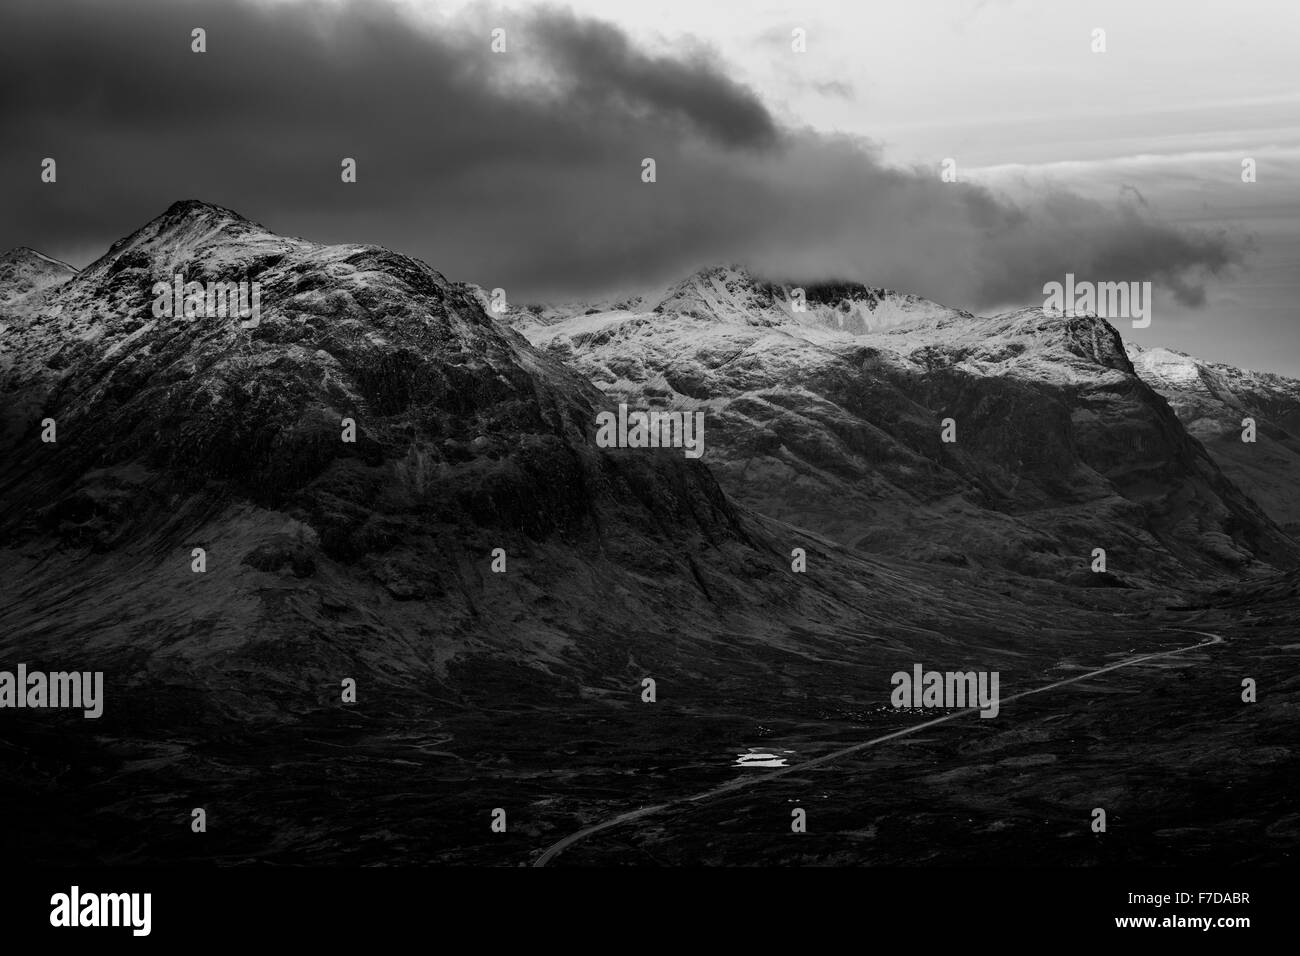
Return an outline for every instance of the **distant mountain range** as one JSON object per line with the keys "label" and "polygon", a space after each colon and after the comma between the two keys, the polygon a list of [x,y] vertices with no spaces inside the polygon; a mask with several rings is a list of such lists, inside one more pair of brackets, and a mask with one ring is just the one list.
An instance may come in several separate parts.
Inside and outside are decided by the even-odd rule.
{"label": "distant mountain range", "polygon": [[[1295,492],[1300,483],[1300,381],[1275,374],[1248,371],[1222,364],[1206,362],[1174,350],[1127,345],[1127,352],[1138,375],[1168,401],[1190,435],[1202,443],[1223,471],[1294,538],[1300,538],[1300,496]],[[1243,420],[1251,417],[1256,425],[1255,444],[1243,442]]]}
{"label": "distant mountain range", "polygon": [[[1280,489],[1297,475],[1296,460],[1279,458],[1295,422],[1300,382],[1233,371],[1242,401],[1259,413],[1270,445],[1241,445],[1239,430],[1205,446],[1203,425],[1190,419],[1185,394],[1143,360],[1136,369],[1117,331],[1099,317],[1066,317],[1034,308],[984,319],[909,295],[852,284],[806,286],[806,308],[796,309],[792,288],[763,282],[735,266],[706,269],[656,295],[603,311],[575,310],[568,316],[521,308],[508,318],[531,342],[579,370],[615,401],[646,408],[699,408],[707,411],[707,461],[729,495],[762,513],[817,531],[862,551],[977,568],[992,567],[1083,584],[1141,584],[1262,573],[1295,565],[1298,543],[1278,526],[1293,519]],[[1108,574],[1090,573],[1093,548],[1106,550]],[[956,442],[941,441],[941,421],[953,419]]]}
{"label": "distant mountain range", "polygon": [[[712,646],[724,632],[782,644],[794,627],[836,642],[870,605],[877,628],[909,628],[916,617],[959,602],[969,620],[1029,635],[1041,626],[1041,610],[1008,611],[1003,596],[981,594],[983,582],[917,570],[898,583],[880,558],[837,550],[833,543],[735,504],[713,477],[728,474],[728,445],[773,441],[763,426],[744,437],[732,413],[708,424],[712,467],[669,450],[604,449],[594,443],[595,416],[607,397],[577,372],[484,313],[474,288],[449,281],[421,262],[369,245],[325,246],[275,235],[228,209],[190,200],[175,204],[84,269],[7,316],[1,343],[0,572],[20,584],[0,614],[0,652],[41,657],[75,652],[126,670],[121,679],[171,694],[188,687],[217,710],[311,712],[346,674],[368,674],[395,693],[486,694],[490,678],[525,665],[602,687],[618,680],[607,664],[674,659],[701,674],[728,670]],[[153,286],[179,273],[189,282],[260,282],[263,312],[256,328],[224,317],[155,317]],[[790,573],[795,545],[817,555],[806,578]],[[207,571],[192,571],[192,549],[205,549]],[[56,422],[56,442],[40,440],[46,419]],[[497,548],[505,553],[506,574],[491,570]],[[355,422],[355,442],[343,442],[344,418]],[[772,508],[778,518],[802,515],[797,508]]]}
{"label": "distant mountain range", "polygon": [[[104,712],[89,733],[81,715],[9,712],[0,744],[0,811],[13,820],[5,849],[36,862],[518,862],[597,817],[731,780],[737,752],[771,743],[795,761],[899,728],[911,717],[888,706],[891,673],[915,664],[999,670],[1007,696],[1148,648],[1177,648],[1238,626],[1250,637],[1214,647],[1232,662],[1195,668],[1188,685],[1173,665],[1071,689],[1071,696],[923,740],[832,771],[851,797],[841,827],[859,832],[882,811],[907,822],[882,844],[803,850],[776,839],[756,852],[793,860],[949,858],[947,820],[981,815],[967,850],[981,860],[1022,861],[1033,846],[1069,862],[1097,863],[1098,845],[1028,824],[1094,806],[1093,782],[1130,807],[1177,805],[1196,827],[1245,753],[1260,770],[1241,805],[1244,833],[1286,801],[1266,703],[1239,716],[1238,674],[1269,678],[1293,633],[1300,545],[1293,536],[1298,383],[1130,347],[1105,320],[1023,311],[983,318],[909,295],[849,283],[784,286],[731,267],[704,270],[654,295],[491,312],[484,292],[384,248],[283,238],[225,208],[191,200],[175,204],[81,271],[25,249],[0,259],[0,664],[104,672]],[[704,413],[704,457],[692,461],[675,448],[608,447],[597,440],[597,416],[618,406]],[[257,282],[261,306],[257,323],[206,310],[158,309],[177,276],[200,289]],[[674,821],[654,851],[672,860],[751,861],[756,844],[675,839]],[[916,795],[943,766],[944,793],[960,799],[980,780],[1006,787],[971,804],[927,803],[921,830]],[[1249,859],[1257,847],[1193,836],[1178,849]],[[201,803],[222,823],[192,843],[188,813]],[[510,835],[489,832],[486,810],[509,804]],[[1116,693],[1141,694],[1144,704],[1111,721]],[[1258,419],[1259,442],[1239,442],[1244,415]],[[1283,682],[1268,683],[1274,707],[1292,706]],[[1269,852],[1290,853],[1294,830],[1283,830]],[[1059,772],[984,772],[1054,763]],[[1175,852],[1161,836],[1141,860]],[[1106,550],[1107,571],[1093,573],[1094,549]],[[355,679],[355,705],[339,695]]]}

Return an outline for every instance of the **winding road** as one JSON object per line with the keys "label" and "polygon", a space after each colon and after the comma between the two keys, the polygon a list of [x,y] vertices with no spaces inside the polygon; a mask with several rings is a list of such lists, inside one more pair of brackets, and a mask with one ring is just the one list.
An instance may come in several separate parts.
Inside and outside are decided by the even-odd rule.
{"label": "winding road", "polygon": [[[782,776],[831,762],[859,751],[950,721],[979,710],[979,706],[972,706],[898,731],[840,749],[816,758],[766,774],[742,777],[701,793],[626,812],[570,834],[549,847],[534,861],[533,866],[542,867],[569,847],[596,833],[647,817],[672,807],[701,802],[725,794],[761,784]],[[1136,657],[1007,697],[999,703],[1004,704],[1033,695],[1043,693],[1106,673],[1152,660],[1173,656],[1222,643],[1223,637],[1208,632],[1171,628],[1167,630],[1182,630],[1210,638],[1197,644]]]}

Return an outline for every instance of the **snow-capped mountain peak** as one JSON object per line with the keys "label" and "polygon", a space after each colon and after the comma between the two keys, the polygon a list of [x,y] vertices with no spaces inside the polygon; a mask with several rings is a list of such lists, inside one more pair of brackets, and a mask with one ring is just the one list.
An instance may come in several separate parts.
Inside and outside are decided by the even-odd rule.
{"label": "snow-capped mountain peak", "polygon": [[0,255],[0,265],[20,266],[25,265],[35,269],[77,273],[76,268],[63,261],[49,256],[27,246],[20,246]]}
{"label": "snow-capped mountain peak", "polygon": [[[172,204],[168,209],[131,234],[113,243],[106,254],[84,269],[83,276],[95,279],[130,268],[139,268],[167,275],[181,263],[206,260],[213,274],[222,272],[222,248],[240,250],[239,258],[247,258],[246,253],[255,247],[259,253],[274,250],[285,251],[307,244],[301,241],[274,235],[260,225],[227,208],[196,200],[183,200]],[[199,255],[205,249],[208,255]]]}
{"label": "snow-capped mountain peak", "polygon": [[34,310],[43,302],[48,291],[57,288],[78,274],[78,270],[67,263],[44,254],[25,246],[21,246],[0,255],[0,316],[20,315]]}
{"label": "snow-capped mountain peak", "polygon": [[774,282],[756,277],[743,266],[732,264],[705,268],[675,284],[653,304],[652,311],[747,325],[796,325],[857,336],[907,324],[970,314],[954,310],[917,296],[849,281]]}

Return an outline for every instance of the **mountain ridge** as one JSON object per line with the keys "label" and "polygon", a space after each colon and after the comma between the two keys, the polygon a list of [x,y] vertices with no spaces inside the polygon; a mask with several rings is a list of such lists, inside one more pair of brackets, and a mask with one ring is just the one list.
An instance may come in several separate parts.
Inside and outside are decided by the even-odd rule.
{"label": "mountain ridge", "polygon": [[[1245,489],[1291,536],[1300,539],[1300,501],[1293,491],[1300,472],[1300,381],[1274,373],[1259,372],[1201,359],[1172,349],[1143,347],[1131,344],[1126,347],[1138,373],[1167,400],[1190,434],[1202,443],[1227,475]],[[1242,441],[1247,418],[1255,422],[1255,441]]]}
{"label": "mountain ridge", "polygon": [[[373,245],[321,245],[279,236],[207,204],[179,204],[131,234],[57,292],[28,323],[4,331],[0,453],[0,571],[25,585],[1,614],[3,652],[39,656],[75,653],[193,713],[176,688],[190,687],[217,715],[309,715],[341,674],[356,673],[402,694],[477,694],[467,676],[527,671],[547,696],[578,681],[611,692],[610,655],[660,660],[675,646],[693,680],[715,680],[728,657],[719,635],[766,654],[835,653],[868,606],[879,631],[906,634],[919,608],[946,606],[945,592],[961,594],[966,613],[1024,635],[1040,632],[1054,604],[1039,595],[1010,610],[1001,595],[982,595],[975,581],[899,566],[855,555],[733,503],[706,467],[673,450],[602,449],[595,444],[595,416],[605,397],[591,383],[487,316],[472,286],[449,281],[426,264]],[[190,281],[250,278],[263,285],[261,321],[253,328],[224,316],[154,316],[151,287],[177,269]],[[836,554],[805,576],[788,571],[795,542],[814,555]],[[41,441],[46,419],[57,423],[57,440]],[[206,570],[193,570],[193,548],[205,550]]]}
{"label": "mountain ridge", "polygon": [[[900,310],[882,325],[840,323],[840,289],[868,287],[831,283],[831,294],[812,298],[811,318],[780,307],[791,295],[730,266],[695,273],[652,308],[634,308],[535,323],[522,310],[506,317],[534,343],[575,366],[616,400],[638,406],[708,409],[719,454],[710,460],[728,492],[749,506],[856,547],[869,546],[897,556],[972,564],[991,554],[996,565],[1030,574],[1093,582],[1086,556],[1115,530],[1114,548],[1130,551],[1124,580],[1149,580],[1236,572],[1253,565],[1264,574],[1271,559],[1288,568],[1296,558],[1296,544],[1223,474],[1137,374],[1118,330],[1096,315],[1067,316],[1032,307],[985,318],[913,298],[895,298]],[[952,417],[979,431],[973,458],[959,439],[948,449],[940,441],[940,421]],[[924,514],[940,530],[910,546],[901,519],[885,512]],[[1073,530],[1090,524],[1077,510],[1091,500],[1107,514],[1082,543]],[[1144,560],[1155,567],[1154,579],[1142,572]],[[1121,450],[1108,438],[1120,434]]]}
{"label": "mountain ridge", "polygon": [[41,307],[51,292],[79,274],[79,270],[67,263],[44,254],[27,246],[19,246],[0,255],[0,320],[18,320]]}
{"label": "mountain ridge", "polygon": [[[1167,405],[1136,378],[1113,330],[1093,319],[969,318],[913,300],[836,289],[812,293],[813,316],[694,317],[628,296],[589,316],[509,312],[544,349],[485,309],[484,291],[377,245],[315,245],[191,203],[148,222],[0,334],[0,577],[10,584],[0,608],[0,658],[103,673],[107,706],[90,734],[79,715],[19,710],[6,726],[0,781],[15,854],[40,863],[519,863],[528,852],[607,813],[690,796],[734,777],[735,753],[758,743],[809,756],[893,732],[916,715],[888,707],[892,673],[917,663],[997,671],[1009,696],[1127,654],[1186,644],[1186,627],[1225,629],[1243,615],[1206,606],[1189,566],[1261,615],[1294,607],[1295,574],[1270,577],[1246,538],[1270,533],[1216,479]],[[1075,812],[1077,780],[1110,772],[1111,747],[1085,747],[1122,693],[1212,701],[1190,765],[1169,734],[1186,710],[1144,709],[1150,753],[1179,801],[1215,772],[1198,809],[1216,807],[1239,752],[1269,768],[1279,747],[1249,748],[1259,725],[1242,723],[1213,666],[1189,686],[1164,669],[1119,671],[1130,682],[1089,687],[1061,721],[1023,713],[905,748],[852,768],[846,792],[903,824],[870,855],[915,861],[914,826],[950,834],[951,803],[918,822],[914,788],[977,774],[1006,790],[978,810],[989,821]],[[595,438],[596,415],[620,398],[706,414],[706,457],[694,462],[674,448],[605,448]],[[152,285],[178,272],[189,282],[259,282],[263,309],[256,325],[216,313],[154,315]],[[1252,618],[1226,673],[1266,673],[1273,649]],[[968,850],[1018,859],[1037,843],[998,823]],[[839,321],[870,298],[899,312],[874,332]],[[198,849],[184,823],[198,795],[216,823]],[[1071,777],[1005,771],[1060,757]],[[1117,775],[1118,800],[1138,806],[1150,788]],[[486,827],[486,807],[510,807],[511,838]],[[1091,575],[1085,545],[1110,548],[1111,571]],[[957,418],[958,442],[939,440],[944,416]],[[708,851],[752,863],[753,840],[740,849]],[[1271,814],[1280,802],[1255,802],[1242,815]],[[1109,739],[1134,739],[1127,714]],[[1204,554],[1208,534],[1227,564]],[[1097,863],[1091,842],[1074,858]]]}

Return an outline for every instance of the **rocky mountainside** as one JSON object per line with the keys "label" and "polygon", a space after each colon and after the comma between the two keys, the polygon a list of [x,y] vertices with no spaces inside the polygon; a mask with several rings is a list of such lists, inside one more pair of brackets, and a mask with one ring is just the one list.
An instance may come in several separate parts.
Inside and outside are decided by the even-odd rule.
{"label": "rocky mountainside", "polygon": [[[593,441],[601,391],[484,314],[472,288],[448,280],[421,262],[369,245],[325,246],[277,235],[229,210],[194,201],[175,204],[54,292],[47,303],[0,334],[4,430],[0,474],[0,571],[11,583],[0,652],[106,661],[122,686],[153,687],[157,693],[127,697],[204,713],[203,706],[238,713],[308,713],[335,699],[341,676],[360,673],[401,693],[490,694],[501,674],[544,673],[546,694],[622,686],[655,659],[701,675],[734,669],[713,646],[724,632],[742,644],[789,641],[792,628],[837,645],[870,605],[872,627],[911,629],[947,605],[1002,631],[1034,634],[1049,611],[1025,609],[1022,623],[973,576],[967,582],[840,553],[804,577],[789,571],[793,545],[836,554],[833,544],[744,512],[723,494],[708,468],[673,449],[605,449]],[[260,282],[261,321],[251,328],[232,317],[156,317],[152,286],[179,273],[189,282]],[[192,570],[194,548],[206,551],[206,571]],[[506,573],[491,570],[496,548],[505,550]],[[41,441],[45,419],[55,421],[57,441]],[[761,427],[743,443],[769,442],[772,430]],[[344,418],[355,421],[355,442],[342,441]]]}
{"label": "rocky mountainside", "polygon": [[[1298,547],[1227,477],[1133,368],[1118,333],[1101,317],[1060,317],[1035,308],[983,319],[914,297],[852,285],[807,285],[807,312],[793,311],[790,291],[729,267],[703,271],[679,284],[655,303],[543,321],[525,310],[510,317],[529,340],[567,362],[602,388],[611,404],[706,411],[706,460],[730,495],[760,512],[827,535],[861,551],[975,568],[996,568],[1087,584],[1165,582],[1260,572],[1295,565]],[[1108,575],[1090,573],[1094,548],[1106,549]],[[954,421],[957,441],[942,442],[942,421]]]}
{"label": "rocky mountainside", "polygon": [[[1167,400],[1188,432],[1205,446],[1222,470],[1294,538],[1300,539],[1300,497],[1295,492],[1300,479],[1300,381],[1275,374],[1255,372],[1200,360],[1187,354],[1163,348],[1146,349],[1130,344],[1126,349],[1138,375]],[[1255,442],[1243,442],[1243,419],[1255,419]]]}
{"label": "rocky mountainside", "polygon": [[[0,664],[104,671],[104,715],[8,710],[0,740],[0,816],[24,821],[0,835],[7,855],[42,863],[523,863],[582,825],[736,779],[736,753],[772,745],[802,761],[926,717],[889,707],[892,672],[914,665],[1000,671],[1005,698],[1136,652],[1185,646],[1207,612],[1161,582],[1251,573],[1291,558],[1290,544],[1220,473],[1134,370],[1105,322],[1022,313],[985,320],[904,295],[857,286],[809,286],[803,313],[785,290],[726,269],[589,313],[527,310],[510,315],[543,349],[484,311],[481,292],[387,249],[283,238],[225,208],[182,201],[0,323]],[[769,852],[806,853],[788,838],[790,800],[813,800],[830,842],[806,860],[952,858],[955,819],[981,859],[1012,860],[1053,852],[1099,780],[1128,812],[1162,814],[1171,799],[1196,827],[1230,784],[1250,833],[1291,791],[1224,758],[1243,753],[1267,770],[1278,748],[1257,731],[1290,699],[1275,691],[1242,722],[1230,709],[1238,673],[1265,673],[1276,652],[1254,618],[1250,637],[1224,646],[1256,657],[1198,670],[1202,684],[1170,683],[1177,668],[1127,669],[1130,687],[1072,685],[1068,718],[1043,694],[1002,722],[977,720],[799,778],[741,826],[693,814],[660,832],[710,831],[662,858],[753,862],[762,820],[775,820]],[[618,399],[706,412],[704,459],[670,448],[608,448],[596,443],[596,415]],[[155,314],[155,282],[258,283],[261,307],[256,323],[225,315]],[[1190,757],[1177,749],[1191,699],[1202,722]],[[1293,598],[1293,580],[1258,585],[1259,607]],[[1092,546],[1108,547],[1112,575],[1085,574]],[[1101,863],[1095,841],[1076,840],[1066,859]],[[916,800],[935,778],[958,802]],[[1118,691],[1172,705],[1115,708]],[[491,832],[487,813],[508,806],[509,832]],[[1151,589],[1073,587],[1072,576]],[[958,443],[940,442],[940,418],[957,419]],[[209,832],[190,831],[193,807],[208,810]],[[1293,631],[1276,627],[1280,655]]]}
{"label": "rocky mountainside", "polygon": [[0,324],[38,308],[42,305],[49,291],[58,287],[77,274],[77,270],[69,264],[42,254],[26,247],[19,247],[0,255]]}
{"label": "rocky mountainside", "polygon": [[819,330],[862,334],[900,325],[971,314],[942,306],[913,295],[848,283],[810,283],[800,287],[804,294],[802,309],[794,305],[794,287],[754,279],[739,264],[705,269],[655,293],[609,298],[589,303],[539,304],[508,310],[513,325],[520,330],[572,322],[575,316],[601,316],[616,313],[655,312],[758,326],[799,326],[812,336]]}
{"label": "rocky mountainside", "polygon": [[[594,633],[636,618],[653,627],[657,607],[676,613],[673,588],[707,589],[720,604],[736,597],[717,569],[752,560],[755,545],[707,471],[673,456],[604,454],[590,443],[591,386],[491,323],[469,293],[421,263],[371,246],[326,246],[280,237],[226,209],[184,201],[120,242],[3,336],[4,465],[0,469],[0,524],[9,581],[21,582],[4,612],[6,644],[33,654],[90,641],[129,655],[142,682],[176,667],[241,699],[255,683],[263,705],[308,708],[349,670],[384,675],[398,686],[444,677],[447,662],[491,636],[533,663],[561,654],[578,619]],[[151,286],[179,272],[197,282],[255,280],[263,287],[261,323],[251,329],[230,318],[155,318]],[[610,592],[597,609],[555,580],[566,576]],[[288,672],[269,670],[281,688],[261,686],[268,662],[291,662]],[[493,548],[506,549],[507,573],[490,572]],[[207,572],[190,570],[195,546],[207,549]],[[41,442],[41,420],[57,422],[57,442]],[[356,421],[356,442],[342,441],[344,418]],[[63,625],[50,630],[44,608],[58,608]],[[107,626],[124,616],[133,620],[126,634]],[[756,569],[757,578],[777,578],[777,569]],[[658,579],[654,589],[637,585],[642,575]],[[545,609],[520,627],[534,603]]]}

